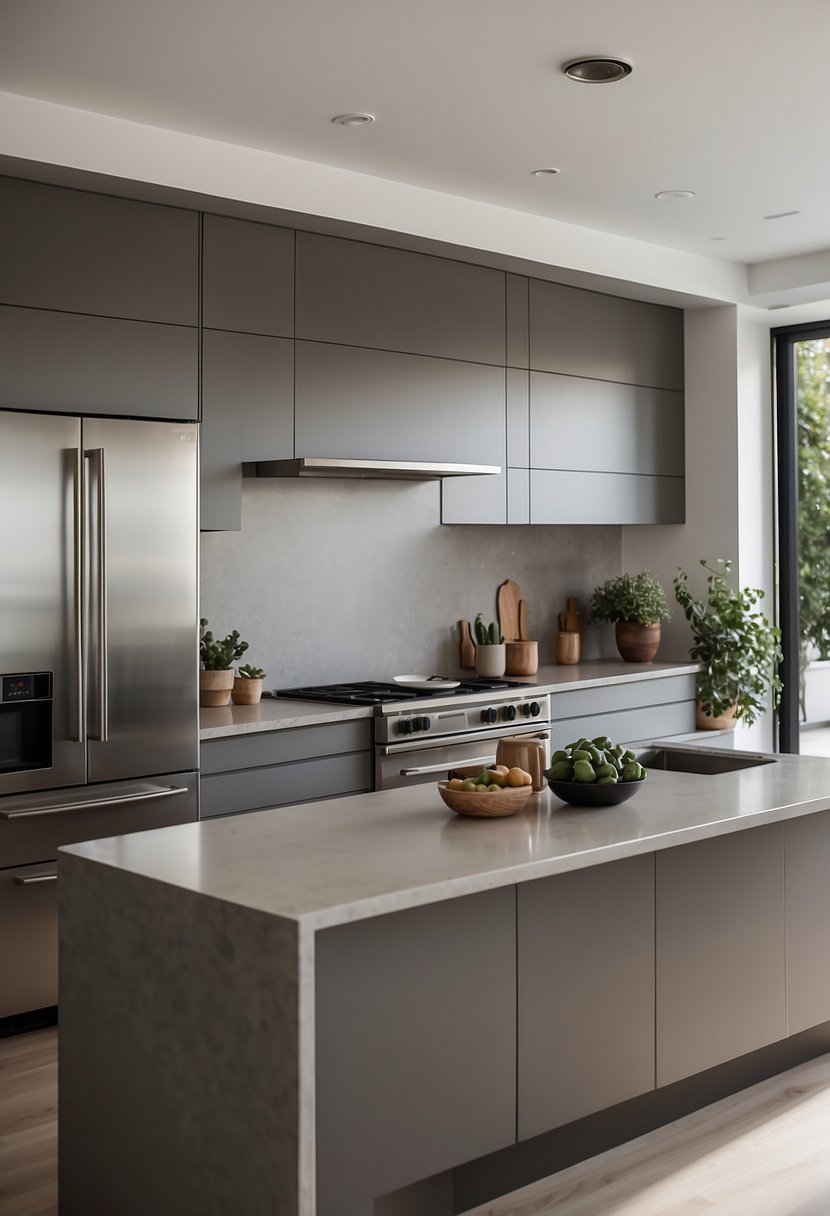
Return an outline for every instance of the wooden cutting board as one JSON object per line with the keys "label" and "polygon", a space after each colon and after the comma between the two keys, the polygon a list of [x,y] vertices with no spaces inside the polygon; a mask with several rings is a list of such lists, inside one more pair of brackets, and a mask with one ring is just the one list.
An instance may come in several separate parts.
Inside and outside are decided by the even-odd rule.
{"label": "wooden cutting board", "polygon": [[472,636],[470,622],[464,618],[458,621],[460,640],[460,666],[463,668],[475,668],[476,664],[476,648]]}
{"label": "wooden cutting board", "polygon": [[522,599],[519,601],[518,612],[519,634],[519,640],[528,640],[529,636],[528,629],[528,620],[529,608],[527,599]]}
{"label": "wooden cutting board", "polygon": [[560,628],[564,631],[582,633],[582,618],[578,610],[578,605],[576,597],[568,597],[566,604],[566,610],[559,615]]}
{"label": "wooden cutting board", "polygon": [[520,636],[519,629],[519,604],[522,597],[520,588],[514,581],[507,579],[499,586],[497,599],[498,613],[500,630],[505,641],[518,640]]}

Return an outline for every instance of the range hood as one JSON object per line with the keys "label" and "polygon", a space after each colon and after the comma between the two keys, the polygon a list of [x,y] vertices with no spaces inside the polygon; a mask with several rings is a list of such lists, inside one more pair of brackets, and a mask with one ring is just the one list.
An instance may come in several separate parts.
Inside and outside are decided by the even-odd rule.
{"label": "range hood", "polygon": [[502,470],[500,466],[455,464],[449,463],[404,461],[316,458],[307,457],[296,459],[256,462],[246,467],[254,471],[256,477],[293,477],[350,478],[401,480],[425,480],[459,476],[498,475]]}

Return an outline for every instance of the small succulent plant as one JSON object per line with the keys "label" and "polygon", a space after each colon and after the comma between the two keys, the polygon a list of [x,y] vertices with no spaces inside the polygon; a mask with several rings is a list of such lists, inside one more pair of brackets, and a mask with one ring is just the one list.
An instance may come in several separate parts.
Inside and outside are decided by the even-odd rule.
{"label": "small succulent plant", "polygon": [[256,666],[249,664],[238,666],[237,673],[238,676],[245,679],[261,679],[266,676],[266,672],[262,669]]}
{"label": "small succulent plant", "polygon": [[482,613],[478,613],[475,619],[474,628],[476,643],[482,646],[500,644],[503,640],[498,624],[492,621],[489,626],[485,623],[484,618]]}
{"label": "small succulent plant", "polygon": [[239,631],[235,630],[223,639],[214,638],[213,633],[207,629],[208,619],[202,618],[200,622],[200,658],[203,669],[208,670],[227,670],[248,649],[249,643],[240,639]]}

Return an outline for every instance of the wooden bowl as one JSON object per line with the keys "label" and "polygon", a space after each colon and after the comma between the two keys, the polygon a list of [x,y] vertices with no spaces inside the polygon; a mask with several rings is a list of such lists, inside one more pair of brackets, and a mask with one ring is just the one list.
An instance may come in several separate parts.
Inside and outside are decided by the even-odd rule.
{"label": "wooden bowl", "polygon": [[498,791],[482,792],[453,790],[448,788],[448,782],[438,782],[439,794],[447,806],[460,815],[486,818],[511,816],[528,801],[533,792],[532,786],[505,787]]}

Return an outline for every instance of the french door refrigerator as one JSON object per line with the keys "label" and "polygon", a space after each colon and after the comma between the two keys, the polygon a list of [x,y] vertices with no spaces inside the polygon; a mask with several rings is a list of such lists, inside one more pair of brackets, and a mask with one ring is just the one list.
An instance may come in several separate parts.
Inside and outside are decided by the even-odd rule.
{"label": "french door refrigerator", "polygon": [[197,425],[0,411],[0,932],[0,1019],[52,1005],[57,1001],[56,850],[64,844],[198,819],[198,568]]}

